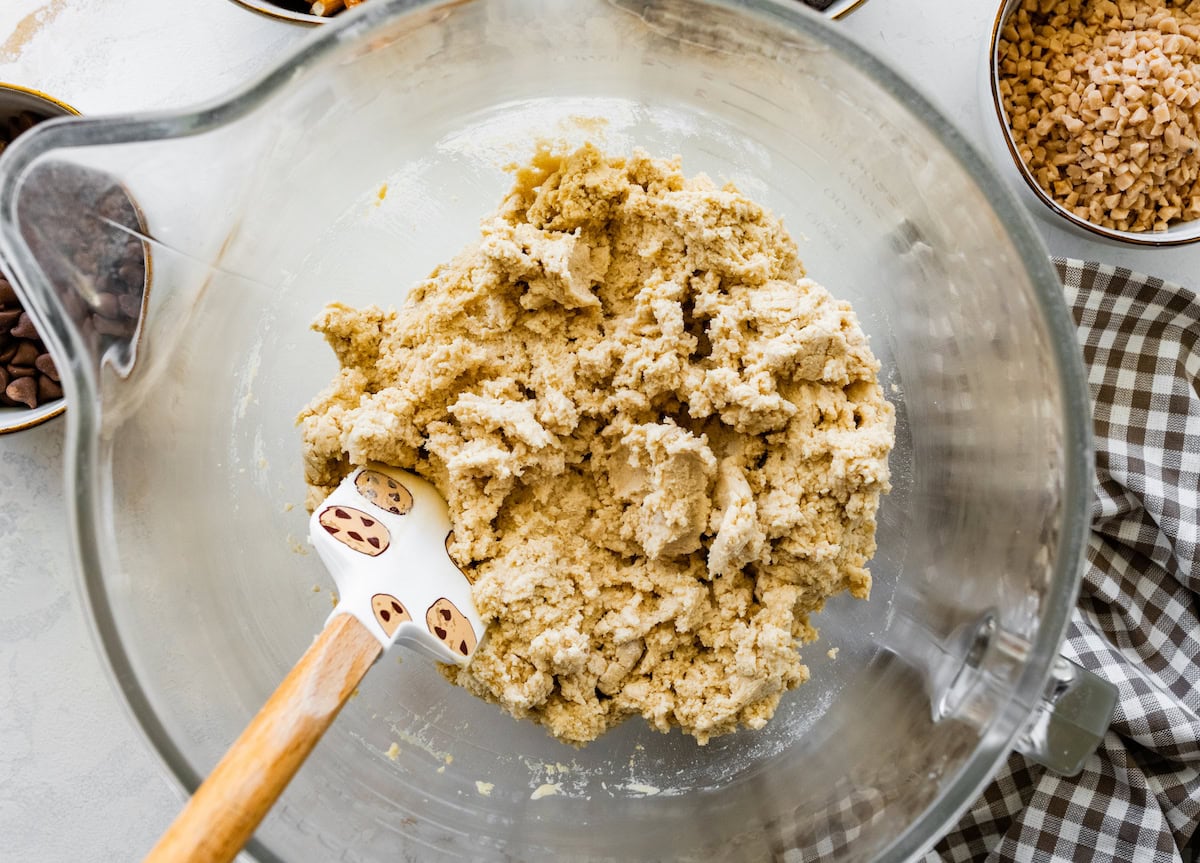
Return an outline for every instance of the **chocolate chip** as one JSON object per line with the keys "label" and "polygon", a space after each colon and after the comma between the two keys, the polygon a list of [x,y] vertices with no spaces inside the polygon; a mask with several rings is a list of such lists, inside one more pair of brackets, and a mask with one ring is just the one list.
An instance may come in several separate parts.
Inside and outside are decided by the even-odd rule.
{"label": "chocolate chip", "polygon": [[32,128],[41,119],[28,111],[24,111],[9,120],[8,125],[9,132],[7,137],[11,140],[20,134]]}
{"label": "chocolate chip", "polygon": [[60,382],[61,380],[57,367],[48,353],[43,353],[36,358],[34,365],[39,371],[50,379],[55,382]]}
{"label": "chocolate chip", "polygon": [[18,309],[0,311],[0,332],[10,332],[17,323],[23,312]]}
{"label": "chocolate chip", "polygon": [[440,627],[435,627],[434,631],[438,638],[444,640],[447,635],[447,631]]}
{"label": "chocolate chip", "polygon": [[[134,261],[127,261],[121,265],[118,271],[118,275],[123,283],[127,284],[135,280],[139,281],[144,278],[143,265],[140,256]],[[136,244],[132,244],[131,247],[136,249]]]}
{"label": "chocolate chip", "polygon": [[16,338],[33,340],[39,338],[38,333],[28,313],[22,312],[19,317],[17,324],[11,328],[10,334]]}
{"label": "chocolate chip", "polygon": [[335,508],[334,512],[335,516],[341,519],[348,519],[349,515],[346,511],[340,508]]}
{"label": "chocolate chip", "polygon": [[118,317],[120,313],[118,297],[112,293],[105,292],[97,294],[94,303],[94,307],[97,313],[103,317],[112,319]]}
{"label": "chocolate chip", "polygon": [[18,347],[18,343],[13,343],[4,348],[0,348],[0,363],[10,363],[16,352]]}
{"label": "chocolate chip", "polygon": [[363,517],[364,518],[359,519],[364,527],[370,527],[376,524],[374,520]]}
{"label": "chocolate chip", "polygon": [[8,362],[12,365],[33,367],[40,352],[36,344],[32,341],[22,341],[17,343],[16,350],[11,358]]}
{"label": "chocolate chip", "polygon": [[394,611],[398,614],[402,614],[403,610],[401,606],[396,602],[394,600],[391,604]]}
{"label": "chocolate chip", "polygon": [[349,531],[348,536],[352,539],[359,542],[363,541],[362,535],[356,531]]}
{"label": "chocolate chip", "polygon": [[64,395],[60,384],[44,375],[37,376],[37,392],[39,404],[60,398]]}
{"label": "chocolate chip", "polygon": [[36,389],[36,381],[29,376],[11,381],[5,389],[6,396],[13,401],[32,409],[37,406]]}
{"label": "chocolate chip", "polygon": [[0,278],[0,305],[6,305],[15,304],[17,301],[15,290],[6,279]]}
{"label": "chocolate chip", "polygon": [[102,316],[93,318],[95,331],[103,335],[115,337],[126,337],[132,334],[137,322],[132,322],[125,318],[107,318]]}
{"label": "chocolate chip", "polygon": [[33,377],[37,374],[35,369],[31,366],[22,366],[11,363],[5,367],[12,379],[29,377]]}
{"label": "chocolate chip", "polygon": [[332,525],[328,524],[321,525],[325,528],[328,533],[332,534],[336,534],[340,532],[340,529]]}
{"label": "chocolate chip", "polygon": [[460,651],[464,656],[468,655],[468,650],[466,642],[462,641],[459,646]]}
{"label": "chocolate chip", "polygon": [[439,613],[443,618],[445,620],[448,622],[452,619],[452,612],[448,609],[441,609]]}
{"label": "chocolate chip", "polygon": [[367,541],[372,547],[376,548],[380,548],[380,540],[376,537],[372,536],[367,539]]}
{"label": "chocolate chip", "polygon": [[78,320],[84,318],[87,310],[83,300],[77,293],[68,293],[63,296],[63,302],[67,313],[70,318],[74,320]]}
{"label": "chocolate chip", "polygon": [[385,609],[381,609],[379,613],[381,617],[385,623],[390,621],[391,615],[389,611]]}
{"label": "chocolate chip", "polygon": [[118,302],[121,315],[134,319],[140,318],[142,299],[139,294],[129,293],[119,295]]}

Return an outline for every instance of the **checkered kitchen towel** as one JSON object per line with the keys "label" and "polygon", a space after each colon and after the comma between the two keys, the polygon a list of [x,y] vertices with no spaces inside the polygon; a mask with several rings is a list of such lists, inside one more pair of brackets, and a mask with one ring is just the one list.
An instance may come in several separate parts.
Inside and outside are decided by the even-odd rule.
{"label": "checkered kitchen towel", "polygon": [[968,861],[1045,863],[1124,861],[1155,863],[1191,860],[1186,850],[1200,820],[1200,439],[1200,303],[1191,291],[1118,268],[1056,258],[1088,368],[1095,424],[1096,479],[1086,573],[1062,654],[1116,684],[1120,696],[1114,719],[1101,747],[1077,777],[1061,778],[1014,753],[994,783],[926,859],[926,863]]}

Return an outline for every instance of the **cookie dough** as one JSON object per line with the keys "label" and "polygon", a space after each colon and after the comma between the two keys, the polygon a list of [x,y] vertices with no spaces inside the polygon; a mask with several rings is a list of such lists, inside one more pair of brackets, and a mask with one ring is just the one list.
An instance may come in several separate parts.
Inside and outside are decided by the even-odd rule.
{"label": "cookie dough", "polygon": [[376,459],[429,477],[450,503],[455,561],[472,576],[474,600],[489,629],[468,667],[443,669],[450,680],[573,743],[588,742],[628,716],[639,714],[660,731],[678,726],[701,742],[744,725],[758,729],[771,718],[783,693],[808,679],[797,647],[818,637],[809,617],[834,593],[868,597],[877,506],[889,487],[888,456],[893,443],[893,412],[877,381],[879,366],[850,307],[806,277],[794,243],[779,220],[731,186],[683,176],[679,160],[608,157],[590,144],[570,153],[540,148],[474,244],[415,287],[399,311],[329,305],[315,323],[342,363],[338,377],[300,416],[312,505],[354,466]]}

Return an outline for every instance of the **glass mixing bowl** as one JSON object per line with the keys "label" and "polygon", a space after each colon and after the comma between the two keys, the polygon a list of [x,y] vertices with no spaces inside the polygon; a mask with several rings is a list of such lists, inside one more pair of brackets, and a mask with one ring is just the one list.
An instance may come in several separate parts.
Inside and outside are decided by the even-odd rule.
{"label": "glass mixing bowl", "polygon": [[[496,859],[621,860],[908,859],[929,845],[973,799],[1012,745],[1069,771],[1107,722],[1112,692],[1056,657],[1078,584],[1090,493],[1089,404],[1074,334],[1053,270],[1023,211],[950,125],[902,81],[798,3],[673,0],[483,0],[433,3],[375,0],[311,37],[267,76],[227,98],[186,112],[51,122],[22,137],[0,163],[0,251],[62,362],[69,405],[68,483],[77,561],[99,639],[131,712],[179,784],[193,790],[311,640],[330,608],[326,574],[308,548],[296,413],[336,370],[332,354],[307,327],[324,302],[400,304],[408,287],[465,244],[510,184],[502,166],[530,154],[538,137],[681,155],[686,171],[728,180],[787,219],[811,275],[854,304],[883,366],[884,388],[898,409],[893,491],[881,508],[872,600],[835,599],[819,617],[822,641],[804,650],[813,680],[787,697],[766,729],[721,737],[705,747],[634,720],[578,751],[447,684],[430,664],[399,649],[381,660],[249,846],[259,861]],[[102,292],[95,261],[64,260],[42,239],[70,220],[98,221],[81,176],[119,181],[144,210],[155,275],[136,335],[98,344],[81,323]]]}

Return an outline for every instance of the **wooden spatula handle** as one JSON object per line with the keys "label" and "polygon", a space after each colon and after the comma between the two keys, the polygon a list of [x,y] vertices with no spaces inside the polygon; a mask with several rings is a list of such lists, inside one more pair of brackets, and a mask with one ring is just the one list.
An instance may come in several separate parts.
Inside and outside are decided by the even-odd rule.
{"label": "wooden spatula handle", "polygon": [[227,863],[237,855],[341,709],[381,651],[382,645],[357,619],[349,615],[337,615],[328,624],[203,783],[145,860],[149,863]]}

